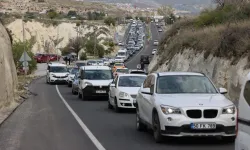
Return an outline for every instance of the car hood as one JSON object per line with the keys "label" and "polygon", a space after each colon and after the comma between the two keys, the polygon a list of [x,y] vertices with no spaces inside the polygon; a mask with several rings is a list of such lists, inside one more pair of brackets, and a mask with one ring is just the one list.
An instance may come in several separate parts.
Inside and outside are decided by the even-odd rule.
{"label": "car hood", "polygon": [[138,91],[139,91],[140,87],[118,87],[120,91],[127,93],[131,95],[137,95]]}
{"label": "car hood", "polygon": [[160,102],[161,104],[166,105],[177,107],[201,107],[202,104],[202,107],[224,107],[234,104],[230,101],[224,96],[220,94],[157,94],[156,97],[156,99],[160,100]]}
{"label": "car hood", "polygon": [[94,86],[109,86],[109,84],[114,80],[85,80],[85,82],[89,82],[90,83]]}

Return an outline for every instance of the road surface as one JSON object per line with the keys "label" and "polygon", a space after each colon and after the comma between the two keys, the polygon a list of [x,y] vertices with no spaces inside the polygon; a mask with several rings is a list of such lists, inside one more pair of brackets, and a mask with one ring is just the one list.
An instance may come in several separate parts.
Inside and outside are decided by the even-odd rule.
{"label": "road surface", "polygon": [[[77,98],[77,96],[72,95],[70,89],[65,85],[47,85],[44,78],[40,78],[31,84],[30,89],[37,95],[24,102],[16,111],[0,128],[0,149],[3,150],[164,150],[162,149],[171,150],[234,150],[234,144],[222,144],[217,140],[211,138],[207,139],[197,138],[199,139],[189,138],[173,139],[162,144],[156,144],[151,133],[136,131],[135,114],[133,111],[125,111],[121,113],[116,113],[108,109],[107,100],[102,99],[94,101],[82,101]],[[145,53],[150,54],[153,47],[149,46],[145,50],[140,53],[128,63],[128,67],[134,67],[138,62],[140,54]],[[156,33],[156,29],[152,26],[153,39],[159,37],[158,33]]]}

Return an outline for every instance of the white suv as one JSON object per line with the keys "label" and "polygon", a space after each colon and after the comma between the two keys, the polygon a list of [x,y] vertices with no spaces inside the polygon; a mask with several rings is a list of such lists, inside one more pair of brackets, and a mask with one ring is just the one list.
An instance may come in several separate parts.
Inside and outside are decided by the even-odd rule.
{"label": "white suv", "polygon": [[247,77],[244,84],[243,83],[241,94],[240,93],[239,105],[238,110],[239,108],[238,123],[238,133],[237,138],[235,144],[235,150],[250,150],[250,112],[250,72],[247,76]]}
{"label": "white suv", "polygon": [[79,75],[78,76],[79,80],[78,95],[79,98],[82,98],[82,100],[85,100],[85,98],[90,97],[104,97],[108,98],[109,86],[110,84],[113,80],[113,76],[111,68],[107,66],[82,66],[79,71]]}
{"label": "white suv", "polygon": [[165,72],[163,73],[152,73],[147,77],[139,91],[134,105],[137,107],[137,129],[142,130],[149,127],[153,129],[156,142],[161,142],[163,136],[171,136],[175,137],[190,136],[190,137],[197,136],[217,136],[221,137],[228,142],[234,142],[236,134],[237,111],[236,106],[223,95],[228,91],[223,88],[216,89],[214,85],[208,77],[201,73],[187,72]]}
{"label": "white suv", "polygon": [[48,84],[55,83],[67,83],[69,72],[66,65],[65,64],[57,63],[49,63],[47,68],[46,81]]}

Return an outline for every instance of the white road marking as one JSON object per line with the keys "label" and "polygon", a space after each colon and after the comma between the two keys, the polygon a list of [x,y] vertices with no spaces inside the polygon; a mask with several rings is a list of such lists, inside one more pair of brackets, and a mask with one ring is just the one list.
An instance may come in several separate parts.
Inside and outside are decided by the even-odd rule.
{"label": "white road marking", "polygon": [[90,139],[97,148],[99,150],[106,150],[103,146],[97,139],[93,134],[83,122],[80,118],[76,113],[70,106],[63,97],[60,92],[57,85],[56,84],[56,89],[59,96],[65,105],[74,117],[78,123]]}

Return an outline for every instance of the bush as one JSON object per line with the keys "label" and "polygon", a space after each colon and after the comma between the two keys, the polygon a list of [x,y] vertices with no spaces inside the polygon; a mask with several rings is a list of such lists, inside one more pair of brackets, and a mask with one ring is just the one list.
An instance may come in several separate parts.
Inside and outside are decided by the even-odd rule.
{"label": "bush", "polygon": [[104,23],[109,26],[111,25],[115,26],[116,20],[115,19],[111,17],[108,17],[104,19]]}
{"label": "bush", "polygon": [[82,54],[81,52],[80,59],[81,60],[87,60],[87,56],[85,52],[83,52]]}

